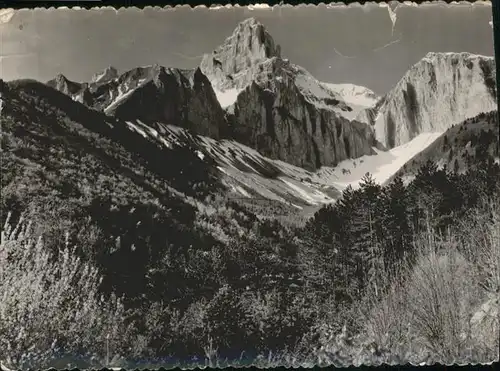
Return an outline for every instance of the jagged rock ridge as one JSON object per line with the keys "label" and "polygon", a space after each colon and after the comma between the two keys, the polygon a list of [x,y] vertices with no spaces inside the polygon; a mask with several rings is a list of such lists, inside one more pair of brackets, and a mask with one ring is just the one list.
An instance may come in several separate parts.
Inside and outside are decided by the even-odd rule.
{"label": "jagged rock ridge", "polygon": [[[372,153],[373,139],[372,131],[368,125],[350,122],[345,116],[352,113],[352,108],[344,102],[339,94],[314,78],[304,69],[281,58],[281,50],[263,25],[251,18],[241,23],[223,45],[211,54],[204,57],[200,67],[195,70],[185,70],[162,67],[157,65],[136,68],[118,76],[116,69],[110,67],[95,75],[90,83],[75,83],[61,76],[47,83],[90,107],[120,119],[171,124],[190,129],[195,133],[218,139],[223,138],[235,139],[259,151],[264,155],[310,169],[315,169],[324,165],[334,165],[345,159]],[[227,97],[228,89],[235,91],[228,113],[224,112],[218,100],[222,91]]]}
{"label": "jagged rock ridge", "polygon": [[118,78],[119,75],[117,69],[111,66],[109,66],[101,72],[93,75],[92,80],[93,83],[105,83],[117,78]]}
{"label": "jagged rock ridge", "polygon": [[215,138],[219,138],[225,129],[225,114],[219,104],[209,81],[199,68],[192,70],[184,70],[155,65],[135,68],[124,73],[114,78],[114,69],[109,69],[95,76],[92,83],[79,83],[73,82],[60,75],[47,84],[94,109],[124,120],[133,120],[156,121],[175,125],[189,129],[200,135],[205,135]]}
{"label": "jagged rock ridge", "polygon": [[442,132],[455,123],[496,107],[496,94],[493,58],[472,55],[467,53],[430,53],[408,71],[395,88],[368,109],[358,106],[355,100],[362,94],[364,106],[375,103],[376,96],[368,90],[319,82],[306,70],[281,57],[281,49],[262,24],[252,18],[240,23],[231,36],[213,52],[204,56],[199,69],[185,70],[161,67],[157,65],[135,68],[120,75],[111,67],[96,75],[91,83],[76,83],[60,76],[48,83],[88,106],[125,120],[157,121],[190,129],[196,133],[217,139],[224,138],[234,139],[273,159],[282,160],[291,164],[314,170],[322,166],[334,166],[343,160],[373,153],[373,147],[381,143],[390,149],[404,143],[424,132]]}

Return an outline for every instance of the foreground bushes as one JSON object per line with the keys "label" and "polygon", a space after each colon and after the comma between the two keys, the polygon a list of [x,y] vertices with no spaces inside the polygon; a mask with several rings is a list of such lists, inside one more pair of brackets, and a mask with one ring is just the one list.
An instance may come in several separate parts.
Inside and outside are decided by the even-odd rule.
{"label": "foreground bushes", "polygon": [[66,353],[94,358],[98,364],[105,364],[106,348],[114,345],[118,339],[121,343],[125,337],[124,309],[120,301],[115,297],[106,299],[99,294],[100,277],[98,271],[88,263],[82,262],[68,245],[57,254],[53,254],[44,244],[41,236],[34,235],[30,224],[22,220],[13,228],[8,219],[2,231],[2,239],[0,245],[0,348],[2,352],[0,357],[15,367],[45,366],[61,354]]}
{"label": "foreground bushes", "polygon": [[[107,204],[98,207],[96,214],[112,226],[113,235],[99,244],[100,250],[113,243],[118,252],[93,256],[86,262],[77,258],[86,249],[74,250],[68,242],[87,245],[78,234],[66,239],[50,235],[50,246],[45,246],[29,224],[22,222],[13,229],[7,221],[2,236],[0,271],[0,298],[6,298],[1,305],[0,344],[13,364],[54,365],[61,352],[91,356],[95,365],[106,365],[111,355],[151,360],[150,368],[168,363],[224,365],[223,359],[245,363],[258,361],[260,365],[340,364],[388,362],[440,362],[491,361],[497,357],[498,321],[500,207],[497,199],[480,204],[484,194],[491,194],[500,169],[491,166],[472,176],[459,177],[429,167],[408,187],[399,179],[382,189],[367,177],[358,191],[347,190],[339,204],[325,208],[302,230],[285,229],[275,221],[259,222],[241,210],[229,209],[220,222],[231,220],[225,244],[208,238],[192,241],[193,230],[186,230],[179,239],[175,229],[161,230],[158,226],[168,226],[171,220],[166,216],[140,233],[144,240],[138,238],[137,230],[148,223],[152,209],[145,209],[139,214],[128,205],[119,210],[119,215],[133,215],[133,219],[122,218]],[[99,273],[93,264],[98,264],[107,277],[127,290],[128,304],[113,297],[103,300]],[[205,220],[217,225],[212,211]],[[143,285],[131,291],[140,279]],[[37,219],[44,226],[43,214]],[[460,200],[459,208],[452,201]]]}
{"label": "foreground bushes", "polygon": [[428,230],[415,241],[416,255],[413,261],[403,264],[396,279],[387,286],[379,298],[372,292],[368,293],[359,306],[359,319],[364,329],[358,335],[349,337],[349,345],[343,344],[337,336],[324,344],[324,357],[338,359],[343,354],[348,363],[406,362],[421,363],[488,362],[498,359],[499,337],[499,297],[500,287],[498,277],[500,266],[500,200],[494,200],[477,211],[453,233],[441,238],[432,230]]}

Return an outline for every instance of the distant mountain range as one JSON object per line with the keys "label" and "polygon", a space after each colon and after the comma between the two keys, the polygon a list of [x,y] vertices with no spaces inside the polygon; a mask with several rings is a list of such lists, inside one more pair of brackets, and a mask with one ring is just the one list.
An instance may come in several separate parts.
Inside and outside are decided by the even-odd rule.
{"label": "distant mountain range", "polygon": [[[42,99],[90,130],[114,131],[113,140],[132,146],[134,135],[142,146],[158,146],[156,160],[165,162],[162,156],[173,148],[188,148],[197,161],[206,164],[229,194],[248,199],[269,199],[296,209],[332,202],[347,184],[355,185],[366,172],[372,172],[381,183],[390,178],[447,130],[483,113],[496,110],[495,58],[462,53],[429,53],[406,73],[393,89],[382,97],[361,86],[320,82],[303,68],[282,57],[282,51],[262,24],[251,18],[239,24],[232,34],[218,48],[204,56],[199,67],[194,69],[177,69],[157,65],[138,67],[121,74],[112,66],[95,74],[90,82],[73,82],[61,74],[47,82],[43,89],[37,82],[17,82],[7,83],[11,90],[30,95],[35,100]],[[52,89],[70,97],[74,101],[71,105]],[[93,116],[93,124],[86,121],[86,116]],[[75,112],[86,112],[80,118]],[[163,176],[170,177],[165,169]]]}

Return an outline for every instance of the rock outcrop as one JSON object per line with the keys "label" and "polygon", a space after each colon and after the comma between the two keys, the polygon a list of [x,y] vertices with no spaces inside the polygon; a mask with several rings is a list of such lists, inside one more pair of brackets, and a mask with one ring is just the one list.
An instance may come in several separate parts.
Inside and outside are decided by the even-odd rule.
{"label": "rock outcrop", "polygon": [[335,165],[344,159],[360,157],[365,154],[371,154],[374,143],[372,130],[365,124],[349,121],[332,110],[319,108],[307,101],[295,85],[289,85],[285,82],[276,82],[272,90],[253,82],[240,93],[237,99],[231,121],[232,137],[236,140],[257,150],[264,155],[273,159],[278,159],[307,169],[314,170],[324,165]]}
{"label": "rock outcrop", "polygon": [[55,78],[47,82],[47,86],[48,85],[71,97],[74,100],[87,105],[92,105],[92,96],[89,90],[89,83],[81,83],[72,81],[68,79],[62,74],[58,74]]}
{"label": "rock outcrop", "polygon": [[450,128],[453,124],[457,124],[482,112],[486,112],[496,109],[496,89],[495,62],[493,57],[480,56],[467,53],[428,53],[425,57],[411,68],[398,83],[379,103],[376,108],[371,108],[360,113],[357,117],[359,121],[366,122],[374,126],[377,140],[389,148],[404,144],[423,132],[443,132]]}

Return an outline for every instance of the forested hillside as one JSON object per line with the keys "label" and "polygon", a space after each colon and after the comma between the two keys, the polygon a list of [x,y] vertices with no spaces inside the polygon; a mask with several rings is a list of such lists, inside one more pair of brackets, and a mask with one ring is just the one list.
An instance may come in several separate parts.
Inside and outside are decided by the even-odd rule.
{"label": "forested hillside", "polygon": [[[322,207],[303,227],[291,227],[271,218],[257,218],[258,204],[248,207],[226,199],[212,163],[200,159],[189,147],[166,148],[154,145],[119,121],[92,110],[44,85],[30,80],[2,85],[5,102],[2,113],[2,210],[11,212],[10,220],[3,212],[2,256],[11,269],[1,269],[0,293],[9,292],[13,298],[0,307],[5,313],[29,313],[29,322],[13,316],[0,329],[12,363],[22,365],[61,362],[84,365],[133,365],[146,358],[151,364],[207,362],[222,365],[224,360],[278,363],[381,361],[400,360],[422,361],[458,357],[468,360],[491,359],[495,341],[484,345],[475,337],[460,338],[481,305],[499,306],[488,296],[499,287],[491,273],[498,269],[498,210],[500,166],[489,158],[458,174],[427,161],[407,186],[399,176],[385,186],[378,185],[367,175],[358,189],[346,188],[338,202]],[[438,284],[451,279],[459,286],[456,292],[443,292],[451,298],[433,317],[417,310],[403,293],[412,291],[417,301],[419,292],[446,290]],[[403,316],[395,322],[388,321],[395,310],[416,319],[408,330],[420,345],[410,353],[401,337]],[[479,319],[475,332],[494,338],[495,325],[487,327]],[[435,333],[427,333],[426,317],[441,323]],[[32,223],[30,228],[12,229],[22,217]],[[77,298],[82,306],[68,312],[67,302]],[[30,301],[22,290],[11,290],[17,283],[31,290]],[[471,274],[467,282],[458,279],[463,268]],[[64,278],[65,271],[73,272],[74,285]],[[477,222],[485,229],[484,234],[473,233]],[[39,293],[60,298],[55,304]],[[75,350],[83,356],[79,362],[74,358]],[[473,350],[464,354],[461,343]],[[13,327],[24,329],[14,337]],[[61,317],[61,321],[50,321],[48,316]],[[69,339],[64,333],[80,334]],[[418,277],[436,277],[435,282]],[[461,331],[449,333],[454,326]]]}
{"label": "forested hillside", "polygon": [[434,162],[440,167],[444,167],[454,172],[464,172],[468,169],[472,168],[485,161],[489,158],[498,162],[500,158],[499,151],[499,133],[498,116],[497,111],[490,111],[492,112],[482,113],[459,124],[454,125],[435,141],[404,165],[394,176],[410,177],[414,175],[423,164],[430,160]]}

